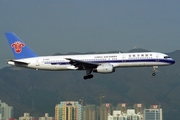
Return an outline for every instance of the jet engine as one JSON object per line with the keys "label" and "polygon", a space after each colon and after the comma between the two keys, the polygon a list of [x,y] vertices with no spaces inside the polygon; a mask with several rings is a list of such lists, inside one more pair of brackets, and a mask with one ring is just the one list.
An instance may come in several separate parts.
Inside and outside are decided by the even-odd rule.
{"label": "jet engine", "polygon": [[100,65],[96,68],[97,69],[92,72],[102,73],[107,74],[105,73],[110,73],[115,72],[115,67],[114,69],[113,65],[106,63]]}

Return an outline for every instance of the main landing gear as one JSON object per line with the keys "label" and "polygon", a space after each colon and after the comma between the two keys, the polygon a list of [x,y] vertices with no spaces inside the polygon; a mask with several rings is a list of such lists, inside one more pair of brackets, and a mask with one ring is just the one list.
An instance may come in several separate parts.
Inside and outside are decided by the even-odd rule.
{"label": "main landing gear", "polygon": [[94,77],[93,76],[92,73],[91,75],[92,69],[88,69],[87,68],[86,73],[88,75],[84,76],[84,80],[90,79]]}
{"label": "main landing gear", "polygon": [[84,80],[93,78],[93,75],[91,74],[84,76]]}
{"label": "main landing gear", "polygon": [[157,74],[154,72],[158,71],[155,69],[159,67],[157,66],[153,66],[153,71],[152,76],[155,76]]}

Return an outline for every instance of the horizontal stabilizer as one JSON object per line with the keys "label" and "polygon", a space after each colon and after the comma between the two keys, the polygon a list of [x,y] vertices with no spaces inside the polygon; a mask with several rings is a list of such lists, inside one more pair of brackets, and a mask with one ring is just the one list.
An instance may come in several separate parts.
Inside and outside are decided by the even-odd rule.
{"label": "horizontal stabilizer", "polygon": [[16,66],[21,65],[28,65],[30,63],[24,62],[13,60],[8,60],[8,62],[7,63],[11,65],[18,65]]}

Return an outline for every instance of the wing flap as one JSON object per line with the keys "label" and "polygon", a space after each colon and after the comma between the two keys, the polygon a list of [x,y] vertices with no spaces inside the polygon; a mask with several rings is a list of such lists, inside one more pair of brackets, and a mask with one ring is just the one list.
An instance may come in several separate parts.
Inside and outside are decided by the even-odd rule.
{"label": "wing flap", "polygon": [[83,69],[87,69],[92,68],[90,69],[94,68],[98,68],[96,67],[100,65],[99,64],[90,62],[86,62],[81,60],[72,59],[70,58],[66,58],[64,59],[71,61],[69,62],[72,66],[73,65],[76,67],[81,68],[82,66]]}

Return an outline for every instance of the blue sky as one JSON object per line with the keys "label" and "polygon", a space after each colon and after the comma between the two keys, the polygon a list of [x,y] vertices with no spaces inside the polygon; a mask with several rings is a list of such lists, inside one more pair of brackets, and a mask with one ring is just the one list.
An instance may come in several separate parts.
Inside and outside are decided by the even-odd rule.
{"label": "blue sky", "polygon": [[8,66],[5,60],[14,58],[11,50],[5,37],[4,32],[13,32],[27,44],[37,55],[51,55],[58,52],[60,53],[77,52],[85,53],[88,52],[104,52],[117,50],[127,52],[135,46],[152,51],[165,52],[171,52],[180,49],[180,1],[178,0],[113,0],[75,0],[35,0],[0,0],[0,37],[1,41],[0,48],[0,53],[1,57],[0,62],[0,68]]}

